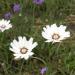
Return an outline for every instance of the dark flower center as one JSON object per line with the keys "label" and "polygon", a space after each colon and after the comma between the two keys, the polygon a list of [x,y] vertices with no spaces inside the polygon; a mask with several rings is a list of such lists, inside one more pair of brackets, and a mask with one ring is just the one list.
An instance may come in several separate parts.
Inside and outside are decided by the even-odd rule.
{"label": "dark flower center", "polygon": [[6,26],[5,25],[1,25],[0,28],[5,28]]}
{"label": "dark flower center", "polygon": [[22,54],[26,54],[28,50],[27,48],[21,48],[20,51]]}
{"label": "dark flower center", "polygon": [[55,34],[55,32],[52,36],[52,39],[57,40],[60,38],[59,34]]}

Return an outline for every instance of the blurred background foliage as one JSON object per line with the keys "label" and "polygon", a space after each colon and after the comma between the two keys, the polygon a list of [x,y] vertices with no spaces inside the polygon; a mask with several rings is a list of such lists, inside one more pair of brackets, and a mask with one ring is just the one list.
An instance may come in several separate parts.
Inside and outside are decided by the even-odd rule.
{"label": "blurred background foliage", "polygon": [[[47,75],[75,75],[75,0],[45,0],[45,2],[43,4],[39,5],[34,4],[33,1],[34,0],[0,0],[0,19],[2,19],[4,18],[4,14],[8,12],[11,12],[12,16],[11,19],[10,19],[13,26],[13,28],[6,31],[2,33],[0,31],[0,75],[37,75],[41,75],[39,71],[41,67],[42,67],[46,66],[41,62],[35,59],[30,59],[24,62],[21,74],[19,72],[21,71],[22,63],[25,60],[16,61],[13,59],[13,55],[12,54],[9,50],[10,43],[11,41],[19,36],[26,36],[27,38],[32,37],[33,37],[35,41],[37,41],[39,45],[33,50],[35,53],[34,57],[35,56],[39,57],[46,61],[49,67],[49,71],[48,71]],[[58,25],[63,24],[68,26],[68,28],[71,32],[71,37],[69,39],[65,40],[61,43],[60,48],[58,45],[60,44],[53,44],[53,45],[50,43],[44,43],[44,39],[42,38],[41,33],[43,26],[47,25],[48,24],[54,24],[52,23],[57,23]],[[12,7],[14,3],[16,3],[20,4],[21,8],[20,12],[16,13],[13,12]],[[58,51],[57,49],[58,46]]]}

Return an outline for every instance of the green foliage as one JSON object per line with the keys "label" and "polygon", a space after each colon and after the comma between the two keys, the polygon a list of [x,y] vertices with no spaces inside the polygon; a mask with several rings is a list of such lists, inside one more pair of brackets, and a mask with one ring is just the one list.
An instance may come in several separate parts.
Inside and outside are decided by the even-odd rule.
{"label": "green foliage", "polygon": [[[16,61],[13,59],[13,55],[12,52],[9,51],[10,42],[14,39],[16,38],[16,40],[18,36],[26,36],[27,38],[32,37],[33,37],[35,41],[37,41],[39,45],[33,51],[35,52],[34,56],[36,56],[45,60],[47,65],[49,69],[48,70],[47,75],[75,75],[75,39],[74,39],[75,37],[72,37],[73,36],[72,34],[71,38],[62,42],[60,46],[59,47],[59,43],[53,44],[53,45],[50,43],[45,43],[44,40],[41,35],[42,28],[47,24],[57,23],[58,24],[63,24],[65,21],[65,19],[68,15],[73,14],[74,16],[75,12],[75,0],[46,0],[44,1],[46,2],[41,5],[37,5],[32,3],[32,0],[0,0],[0,16],[2,20],[4,13],[8,12],[10,11],[13,15],[13,17],[11,19],[11,23],[13,24],[13,28],[6,31],[2,33],[1,31],[0,34],[0,75],[32,75],[33,72],[34,74],[35,75],[40,75],[39,69],[44,66],[45,66],[41,61],[34,59],[30,59],[26,61],[24,60],[20,60]],[[22,8],[20,12],[21,13],[13,13],[11,8],[10,6],[14,3],[21,3],[19,4],[23,7]],[[22,16],[19,16],[19,14],[22,14]],[[40,20],[40,22],[36,22]],[[48,21],[45,20],[47,19]],[[22,66],[22,70],[21,68]]]}

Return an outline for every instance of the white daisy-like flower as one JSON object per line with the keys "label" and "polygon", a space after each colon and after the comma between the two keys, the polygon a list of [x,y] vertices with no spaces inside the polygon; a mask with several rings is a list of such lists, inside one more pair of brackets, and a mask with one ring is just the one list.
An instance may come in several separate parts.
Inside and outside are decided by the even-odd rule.
{"label": "white daisy-like flower", "polygon": [[52,24],[51,26],[47,25],[47,26],[43,28],[42,35],[46,40],[46,42],[50,42],[55,43],[56,42],[60,42],[68,37],[70,37],[70,32],[68,31],[64,31],[66,30],[66,26],[60,25],[58,28],[56,24]]}
{"label": "white daisy-like flower", "polygon": [[12,25],[10,24],[10,20],[6,20],[2,19],[1,21],[0,19],[0,31],[3,32],[6,30],[10,29],[11,27],[12,29]]}
{"label": "white daisy-like flower", "polygon": [[26,37],[23,37],[19,36],[18,39],[18,41],[14,39],[12,43],[11,41],[10,47],[11,45],[10,50],[15,54],[13,54],[15,57],[15,59],[19,59],[24,58],[26,60],[35,53],[31,52],[33,51],[31,50],[37,46],[37,42],[34,42],[33,44],[33,38],[31,38],[28,40],[27,41]]}

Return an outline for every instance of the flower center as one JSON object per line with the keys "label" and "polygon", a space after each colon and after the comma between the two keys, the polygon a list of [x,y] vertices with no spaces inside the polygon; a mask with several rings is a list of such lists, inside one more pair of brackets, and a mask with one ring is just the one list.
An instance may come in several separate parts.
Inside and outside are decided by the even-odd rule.
{"label": "flower center", "polygon": [[5,25],[1,25],[0,27],[3,28],[7,27]]}
{"label": "flower center", "polygon": [[21,48],[20,51],[22,54],[26,54],[28,50],[27,48]]}
{"label": "flower center", "polygon": [[52,36],[52,39],[57,40],[60,38],[59,34],[54,33]]}

